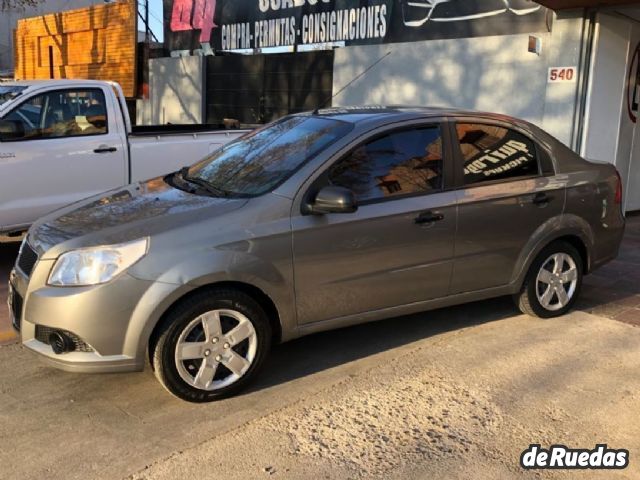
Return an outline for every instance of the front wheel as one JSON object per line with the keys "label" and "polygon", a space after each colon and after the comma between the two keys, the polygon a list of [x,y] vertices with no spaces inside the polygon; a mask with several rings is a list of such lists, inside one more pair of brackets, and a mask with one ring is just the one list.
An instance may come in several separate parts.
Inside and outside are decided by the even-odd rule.
{"label": "front wheel", "polygon": [[169,392],[184,400],[192,402],[207,402],[227,397],[234,394],[246,386],[257,374],[270,348],[272,332],[268,318],[258,303],[246,294],[234,290],[219,289],[203,291],[179,304],[167,317],[165,330],[160,334],[153,353],[153,366],[158,380]]}
{"label": "front wheel", "polygon": [[582,282],[583,270],[583,260],[577,249],[567,242],[555,242],[542,250],[531,265],[521,292],[515,296],[515,300],[520,310],[526,314],[542,318],[549,318],[562,315],[569,311],[575,302],[579,293]]}

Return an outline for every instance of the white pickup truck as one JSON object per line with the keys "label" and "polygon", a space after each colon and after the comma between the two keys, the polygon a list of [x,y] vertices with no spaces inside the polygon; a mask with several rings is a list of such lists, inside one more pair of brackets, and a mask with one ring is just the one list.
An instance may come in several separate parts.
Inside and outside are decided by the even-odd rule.
{"label": "white pickup truck", "polygon": [[118,84],[111,82],[84,80],[52,80],[0,83],[0,233],[16,233],[25,229],[39,217],[65,205],[118,186],[176,171],[183,166],[192,164],[228,142],[244,134],[247,130],[212,130],[210,126],[172,126],[132,127],[122,90]]}

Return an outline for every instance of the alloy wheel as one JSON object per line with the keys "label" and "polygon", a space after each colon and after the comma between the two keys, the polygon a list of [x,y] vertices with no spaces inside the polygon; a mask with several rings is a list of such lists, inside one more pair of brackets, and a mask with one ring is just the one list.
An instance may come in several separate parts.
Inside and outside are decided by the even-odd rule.
{"label": "alloy wheel", "polygon": [[537,299],[544,308],[550,311],[556,311],[562,309],[570,302],[574,295],[578,284],[578,269],[572,256],[566,253],[559,252],[552,255],[542,264],[536,278],[536,289]]}
{"label": "alloy wheel", "polygon": [[175,350],[175,362],[179,375],[186,383],[200,390],[212,391],[224,388],[238,381],[249,369],[255,359],[258,343],[255,329],[251,321],[240,312],[229,309],[217,309],[202,314],[189,323],[179,336]]}

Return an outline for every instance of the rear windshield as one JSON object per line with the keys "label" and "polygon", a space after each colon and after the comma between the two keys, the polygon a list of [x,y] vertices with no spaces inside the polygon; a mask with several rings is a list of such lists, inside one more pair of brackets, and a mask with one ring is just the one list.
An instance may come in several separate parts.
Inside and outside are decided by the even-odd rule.
{"label": "rear windshield", "polygon": [[1,105],[14,98],[18,96],[23,91],[28,87],[21,86],[2,86],[0,83],[0,105]]}
{"label": "rear windshield", "polygon": [[317,116],[290,116],[248,134],[222,148],[189,169],[189,177],[205,182],[214,188],[236,196],[257,196],[271,191],[288,178],[305,163],[327,146],[343,137],[353,128],[353,124]]}

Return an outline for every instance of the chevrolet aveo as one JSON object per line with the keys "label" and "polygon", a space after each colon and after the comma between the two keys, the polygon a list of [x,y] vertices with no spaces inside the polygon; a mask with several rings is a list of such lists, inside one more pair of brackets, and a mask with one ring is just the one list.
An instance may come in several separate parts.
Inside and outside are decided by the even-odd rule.
{"label": "chevrolet aveo", "polygon": [[624,228],[621,183],[614,166],[588,162],[533,125],[501,115],[436,109],[371,107],[355,109],[330,109],[286,117],[244,136],[192,166],[166,176],[123,187],[66,207],[40,220],[30,228],[10,277],[10,310],[24,345],[54,366],[73,372],[109,372],[143,370],[147,359],[166,390],[187,401],[204,402],[232,395],[256,377],[272,344],[320,331],[503,295],[512,295],[522,312],[540,317],[563,315],[577,299],[583,276],[616,257]]}

